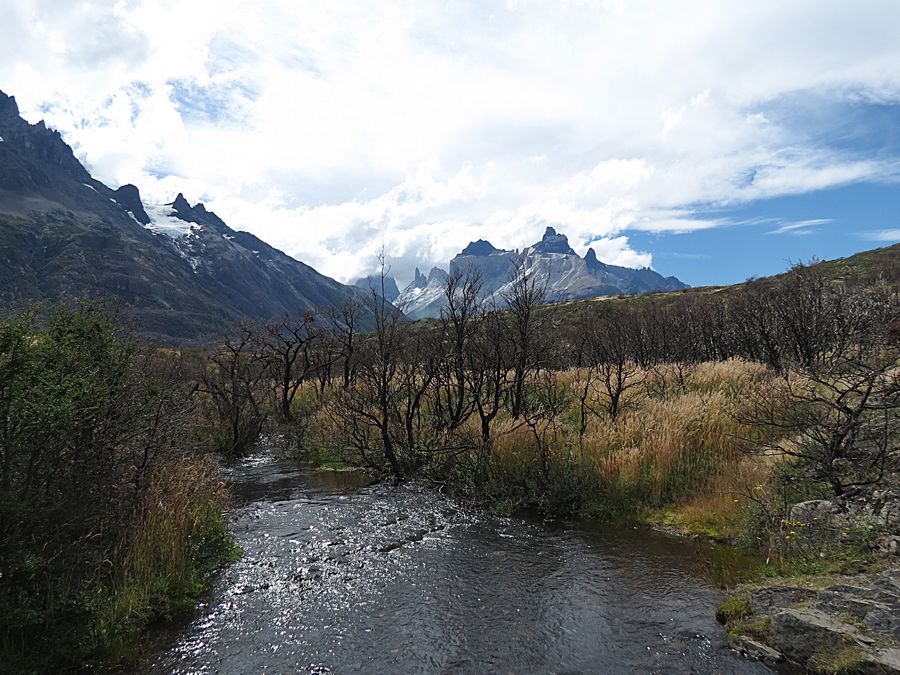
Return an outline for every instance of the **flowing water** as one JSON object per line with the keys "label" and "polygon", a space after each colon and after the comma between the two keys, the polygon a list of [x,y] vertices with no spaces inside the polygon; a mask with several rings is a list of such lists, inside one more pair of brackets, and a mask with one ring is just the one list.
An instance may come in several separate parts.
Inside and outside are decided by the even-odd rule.
{"label": "flowing water", "polygon": [[704,579],[709,557],[708,547],[644,529],[573,526],[563,528],[491,516],[458,506],[434,491],[412,486],[372,485],[358,473],[316,471],[259,454],[227,469],[242,507],[236,510],[233,531],[246,554],[217,577],[191,622],[169,636],[144,671],[155,673],[417,673],[421,672],[594,673],[765,673],[769,670],[728,650],[713,614],[718,594]]}

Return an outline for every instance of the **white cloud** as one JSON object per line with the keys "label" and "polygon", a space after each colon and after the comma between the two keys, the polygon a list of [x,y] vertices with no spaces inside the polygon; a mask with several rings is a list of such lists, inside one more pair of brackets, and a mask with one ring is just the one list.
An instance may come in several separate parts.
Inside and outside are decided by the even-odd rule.
{"label": "white cloud", "polygon": [[696,0],[680,3],[545,0],[350,2],[277,0],[256,6],[235,0],[4,1],[0,29],[0,89],[16,95],[27,119],[44,118],[62,131],[98,178],[112,184],[134,182],[151,201],[164,201],[182,190],[191,201],[202,199],[234,227],[247,229],[342,281],[371,269],[374,253],[383,243],[400,277],[409,277],[413,266],[444,262],[471,239],[484,238],[509,249],[530,244],[550,223],[569,235],[577,251],[599,237],[598,256],[619,264],[650,264],[650,254],[631,249],[628,231],[684,232],[726,224],[696,215],[705,206],[719,206],[873,179],[897,179],[897,158],[872,159],[848,148],[830,147],[791,115],[808,100],[822,133],[841,123],[840,106],[900,102],[900,4],[883,0],[854,5],[806,0],[752,2]]}
{"label": "white cloud", "polygon": [[864,233],[864,238],[871,241],[890,243],[900,242],[900,229],[882,229]]}
{"label": "white cloud", "polygon": [[776,228],[765,233],[768,234],[779,235],[784,234],[790,234],[796,236],[813,234],[818,226],[834,222],[830,219],[809,219],[800,221],[787,223],[783,223]]}

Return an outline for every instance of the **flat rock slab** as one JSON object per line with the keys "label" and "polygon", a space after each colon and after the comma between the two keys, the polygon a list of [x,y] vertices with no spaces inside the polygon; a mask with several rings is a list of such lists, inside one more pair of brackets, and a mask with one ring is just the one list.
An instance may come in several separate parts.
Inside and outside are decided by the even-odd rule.
{"label": "flat rock slab", "polygon": [[809,609],[785,609],[775,614],[772,619],[772,646],[790,659],[799,663],[806,663],[821,648],[840,648],[862,643],[858,642],[859,632],[855,627],[819,610]]}
{"label": "flat rock slab", "polygon": [[789,585],[774,585],[760,588],[752,591],[749,598],[750,610],[756,615],[768,615],[778,610],[790,607],[805,602],[814,601],[817,597],[817,592],[811,589]]}
{"label": "flat rock slab", "polygon": [[864,661],[860,663],[857,672],[867,675],[900,675],[900,649],[888,649],[867,655]]}
{"label": "flat rock slab", "polygon": [[732,647],[741,653],[747,656],[758,660],[770,666],[773,666],[784,661],[784,656],[779,652],[771,647],[749,637],[742,635],[737,635],[730,639]]}

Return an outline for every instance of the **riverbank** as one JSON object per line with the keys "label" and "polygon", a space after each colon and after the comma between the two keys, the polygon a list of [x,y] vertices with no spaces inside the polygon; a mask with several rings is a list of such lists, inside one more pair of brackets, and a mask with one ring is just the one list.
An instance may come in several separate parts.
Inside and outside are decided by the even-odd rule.
{"label": "riverbank", "polygon": [[793,506],[788,523],[796,555],[775,563],[783,568],[778,575],[738,586],[719,608],[717,616],[725,625],[733,648],[770,664],[781,664],[813,673],[900,673],[900,561],[898,557],[900,496],[892,490],[880,490],[849,498],[807,501]]}

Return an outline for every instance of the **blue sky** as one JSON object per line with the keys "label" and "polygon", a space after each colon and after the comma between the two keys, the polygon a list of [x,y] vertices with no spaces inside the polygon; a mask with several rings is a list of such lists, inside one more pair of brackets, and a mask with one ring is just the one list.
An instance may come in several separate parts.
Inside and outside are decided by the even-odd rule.
{"label": "blue sky", "polygon": [[372,271],[383,246],[402,285],[417,266],[443,265],[469,242],[482,237],[503,248],[520,248],[537,240],[548,224],[565,233],[580,254],[592,245],[602,261],[629,266],[649,265],[692,284],[727,283],[783,270],[789,261],[841,256],[897,240],[900,221],[897,192],[900,186],[900,4],[893,0],[756,0],[562,0],[357,0],[274,0],[251,6],[239,0],[0,0],[0,89],[17,97],[24,117],[56,126],[96,177],[113,186],[134,182],[148,202],[168,202],[179,192],[208,205],[234,227],[248,230],[342,282]]}
{"label": "blue sky", "polygon": [[639,233],[631,236],[631,242],[637,249],[654,251],[654,267],[663,274],[672,274],[692,285],[715,285],[741,282],[753,276],[764,276],[781,272],[794,263],[820,259],[832,259],[900,241],[900,185],[888,183],[864,182],[841,187],[753,202],[731,209],[723,209],[714,215],[732,220],[732,224],[685,233]]}

